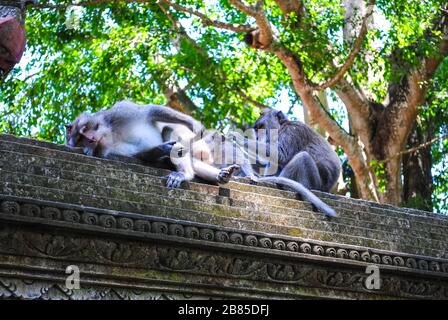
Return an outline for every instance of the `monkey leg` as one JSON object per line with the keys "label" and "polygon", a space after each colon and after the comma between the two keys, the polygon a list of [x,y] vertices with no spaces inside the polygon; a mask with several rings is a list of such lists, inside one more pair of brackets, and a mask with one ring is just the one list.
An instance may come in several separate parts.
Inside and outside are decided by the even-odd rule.
{"label": "monkey leg", "polygon": [[238,165],[235,164],[228,167],[222,168],[219,173],[217,179],[219,184],[220,183],[228,183],[233,175],[239,173],[241,169],[239,165]]}
{"label": "monkey leg", "polygon": [[203,130],[203,126],[200,122],[189,116],[173,109],[156,105],[151,105],[147,110],[147,118],[148,122],[152,123],[157,122],[164,122],[176,124],[181,124],[186,125],[189,129],[195,133],[199,133]]}
{"label": "monkey leg", "polygon": [[140,152],[135,155],[135,157],[143,161],[149,161],[151,162],[156,161],[163,157],[169,157],[173,148],[173,147],[176,142],[174,141],[170,141],[157,146],[148,150]]}
{"label": "monkey leg", "polygon": [[227,183],[234,174],[238,173],[240,169],[240,165],[233,165],[220,169],[217,168],[197,159],[193,159],[193,168],[196,175],[201,178],[208,181],[216,183]]}
{"label": "monkey leg", "polygon": [[320,190],[322,185],[321,179],[318,168],[314,159],[310,156],[308,152],[304,151],[295,155],[282,170],[279,176],[291,179],[296,181],[300,183],[304,186],[309,189]]}
{"label": "monkey leg", "polygon": [[167,188],[178,188],[183,181],[191,181],[194,177],[195,172],[193,168],[192,161],[191,152],[185,152],[184,147],[179,143],[175,143],[170,154],[171,161],[176,168],[176,171],[171,173],[168,177],[167,182]]}

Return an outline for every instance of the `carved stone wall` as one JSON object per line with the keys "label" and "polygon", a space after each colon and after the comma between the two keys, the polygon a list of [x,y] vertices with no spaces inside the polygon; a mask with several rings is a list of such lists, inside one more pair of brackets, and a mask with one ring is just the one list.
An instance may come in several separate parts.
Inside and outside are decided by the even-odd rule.
{"label": "carved stone wall", "polygon": [[[106,160],[88,157],[63,146],[0,134],[0,297],[23,299],[144,299],[273,298],[395,299],[399,298],[448,299],[448,217],[420,211],[381,205],[322,193],[317,194],[338,211],[338,217],[330,220],[313,210],[308,203],[297,200],[294,193],[262,185],[252,185],[241,179],[220,187],[194,181],[177,190],[164,188],[166,170],[143,165],[136,160],[119,158]],[[379,266],[381,283],[380,289],[367,289],[365,285],[368,265]],[[67,278],[66,267],[75,264],[80,270],[80,289],[68,289],[65,284]]]}

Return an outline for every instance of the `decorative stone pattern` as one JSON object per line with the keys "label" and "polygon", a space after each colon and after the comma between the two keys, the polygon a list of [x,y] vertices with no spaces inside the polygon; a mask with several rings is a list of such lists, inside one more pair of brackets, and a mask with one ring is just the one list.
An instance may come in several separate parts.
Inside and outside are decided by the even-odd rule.
{"label": "decorative stone pattern", "polygon": [[[252,185],[242,179],[221,187],[209,185],[195,181],[178,190],[167,190],[161,177],[168,171],[146,166],[133,159],[104,160],[85,156],[69,148],[39,141],[0,135],[0,298],[33,299],[126,299],[285,298],[377,299],[381,298],[448,299],[448,217],[423,212],[392,207],[321,193],[317,194],[338,210],[338,218],[330,220],[313,211],[309,204],[297,200],[295,194],[265,185]],[[64,284],[66,266],[79,265],[81,272],[81,290],[68,290]],[[381,289],[371,291],[365,287],[366,267],[373,264],[379,267],[381,274]]]}
{"label": "decorative stone pattern", "polygon": [[6,215],[12,215],[37,218],[44,220],[63,221],[82,225],[97,226],[104,228],[158,234],[168,237],[178,237],[212,242],[227,243],[235,245],[250,247],[258,247],[263,249],[296,252],[308,255],[323,256],[341,259],[360,261],[380,265],[388,265],[426,271],[438,272],[448,274],[448,261],[415,257],[391,252],[387,253],[378,252],[368,248],[353,248],[341,245],[326,245],[312,241],[295,238],[268,236],[264,234],[249,232],[243,232],[225,228],[218,228],[214,226],[176,221],[148,216],[138,217],[126,217],[124,212],[114,214],[86,212],[81,209],[66,209],[42,205],[28,201],[18,202],[4,199],[0,204],[0,213]]}
{"label": "decorative stone pattern", "polygon": [[92,286],[75,290],[67,289],[64,284],[46,281],[30,280],[11,278],[0,278],[0,299],[53,300],[171,300],[204,299],[208,297],[204,296],[195,296],[187,294],[166,293],[147,290],[138,290],[114,288],[110,288],[98,286]]}
{"label": "decorative stone pattern", "polygon": [[[22,256],[50,259],[60,261],[67,261],[71,264],[85,263],[137,269],[148,271],[152,270],[177,274],[175,278],[183,280],[178,284],[193,291],[195,290],[193,281],[183,279],[182,274],[197,275],[202,283],[211,286],[220,288],[222,294],[226,292],[218,283],[223,280],[232,287],[241,287],[243,282],[252,284],[252,289],[269,296],[261,283],[271,283],[284,288],[286,297],[300,296],[301,292],[294,292],[294,288],[319,288],[324,298],[327,290],[337,290],[342,296],[347,292],[355,292],[361,296],[366,293],[388,297],[417,298],[431,298],[444,299],[448,298],[448,282],[443,279],[418,277],[407,278],[402,275],[385,272],[382,276],[382,285],[379,291],[368,290],[363,286],[367,276],[362,268],[353,269],[342,266],[334,266],[330,268],[323,263],[310,263],[291,258],[281,259],[270,257],[268,252],[264,257],[243,254],[212,251],[205,246],[200,249],[196,249],[159,244],[99,237],[69,233],[65,234],[54,232],[38,232],[20,227],[6,227],[0,228],[0,254],[11,253]],[[133,276],[124,271],[121,275],[127,277],[127,283]],[[136,285],[140,279],[133,279]]]}

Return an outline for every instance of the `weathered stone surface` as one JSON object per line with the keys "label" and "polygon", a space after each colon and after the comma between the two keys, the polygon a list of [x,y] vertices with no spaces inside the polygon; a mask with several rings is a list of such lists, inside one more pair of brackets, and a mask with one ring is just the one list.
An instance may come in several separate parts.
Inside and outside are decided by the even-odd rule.
{"label": "weathered stone surface", "polygon": [[[245,179],[239,179],[221,187],[194,181],[177,190],[165,189],[166,169],[150,167],[134,159],[116,157],[108,160],[89,157],[67,147],[29,139],[0,134],[0,297],[10,298],[117,299],[143,299],[197,297],[307,298],[312,297],[341,298],[443,298],[448,298],[448,217],[420,211],[393,207],[321,193],[316,193],[337,210],[338,217],[330,220],[312,209],[311,205],[298,200],[294,193],[277,189],[267,185],[252,185]],[[80,265],[82,290],[69,290],[64,287],[64,270],[70,264]],[[382,284],[381,290],[369,290],[364,287],[365,269],[368,264],[379,265]],[[123,287],[139,288],[142,294],[134,294]],[[45,294],[37,294],[39,287],[46,288]],[[17,275],[17,267],[28,272]]]}

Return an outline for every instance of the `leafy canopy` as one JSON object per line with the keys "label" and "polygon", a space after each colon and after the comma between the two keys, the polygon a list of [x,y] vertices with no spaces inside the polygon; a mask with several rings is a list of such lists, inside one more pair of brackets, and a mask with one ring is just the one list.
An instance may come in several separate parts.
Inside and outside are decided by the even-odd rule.
{"label": "leafy canopy", "polygon": [[[259,103],[276,107],[280,103],[296,107],[300,102],[291,87],[291,79],[286,69],[278,59],[271,54],[248,48],[243,41],[244,34],[219,29],[204,25],[199,18],[160,5],[154,1],[141,3],[117,2],[82,7],[75,10],[61,5],[67,1],[53,0],[47,4],[60,4],[59,9],[34,8],[29,10],[27,18],[27,52],[22,64],[14,70],[0,88],[0,131],[20,135],[30,135],[50,141],[63,142],[63,125],[73,119],[82,111],[97,111],[123,99],[144,103],[166,104],[167,100],[164,92],[168,86],[173,85],[184,90],[197,107],[194,115],[208,126],[221,128],[230,124],[242,126],[256,119]],[[436,37],[430,37],[427,31],[445,0],[378,0],[376,6],[373,25],[350,73],[351,78],[357,86],[367,88],[373,100],[382,101],[386,96],[389,83],[396,81],[417,62],[420,56],[434,54]],[[291,15],[287,21],[274,0],[265,0],[265,9],[280,41],[299,55],[309,78],[317,83],[323,82],[336,72],[331,62],[336,60],[341,65],[352,49],[343,36],[344,10],[340,0],[304,0],[308,15],[300,21],[306,28],[297,28],[297,17]],[[448,104],[448,64],[445,60],[433,81],[427,102],[421,109],[421,118],[431,122],[437,135],[441,136],[447,133]],[[253,18],[248,18],[225,0],[203,1],[179,0],[175,2],[202,13],[213,19],[235,24],[253,23]],[[436,197],[448,192],[448,176],[442,168],[446,167],[447,141],[442,139],[433,145]],[[335,95],[329,90],[328,94],[332,113],[341,124],[348,118],[341,103],[332,104]],[[399,59],[402,65],[392,67],[392,58]],[[448,201],[437,199],[440,203]]]}

